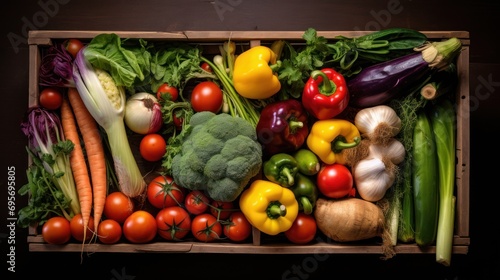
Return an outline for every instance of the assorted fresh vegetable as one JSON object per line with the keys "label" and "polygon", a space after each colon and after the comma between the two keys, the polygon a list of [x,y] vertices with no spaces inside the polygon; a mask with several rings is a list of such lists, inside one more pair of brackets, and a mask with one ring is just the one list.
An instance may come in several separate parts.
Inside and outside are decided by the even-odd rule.
{"label": "assorted fresh vegetable", "polygon": [[246,120],[226,114],[215,114],[209,111],[204,111],[192,115],[190,122],[190,133],[183,138],[182,148],[173,158],[171,168],[172,175],[177,184],[191,190],[206,190],[211,198],[223,201],[235,201],[251,179],[258,174],[262,166],[262,151],[257,139],[255,128]]}
{"label": "assorted fresh vegetable", "polygon": [[386,29],[355,38],[340,36],[327,40],[310,27],[303,35],[304,45],[278,40],[266,45],[250,47],[229,40],[220,44],[218,53],[204,53],[203,45],[121,38],[114,33],[103,33],[86,42],[68,39],[49,47],[41,62],[39,105],[29,109],[21,128],[29,140],[28,152],[33,162],[27,169],[28,183],[18,192],[31,195],[27,206],[20,210],[19,223],[24,226],[42,225],[42,236],[48,244],[65,244],[72,239],[82,243],[99,242],[105,244],[127,242],[140,244],[158,241],[247,242],[254,230],[298,244],[311,244],[319,234],[337,242],[351,242],[382,238],[382,251],[386,257],[392,257],[399,242],[436,247],[436,261],[449,266],[453,239],[455,156],[455,113],[451,99],[457,79],[454,61],[462,47],[457,38],[431,42],[419,31],[401,28]]}
{"label": "assorted fresh vegetable", "polygon": [[52,111],[45,110],[41,108],[31,108],[28,112],[24,121],[21,125],[21,129],[28,139],[28,145],[27,150],[34,163],[27,170],[28,183],[19,190],[20,194],[26,194],[30,193],[35,195],[31,196],[27,206],[19,211],[19,216],[20,223],[25,226],[44,222],[54,214],[64,217],[69,220],[75,215],[81,211],[77,190],[72,171],[69,157],[74,147],[74,143],[65,139],[61,122],[59,115]]}
{"label": "assorted fresh vegetable", "polygon": [[262,146],[263,153],[266,158],[278,153],[289,153],[298,150],[304,143],[309,133],[308,116],[302,104],[297,99],[289,99],[285,100],[280,100],[266,104],[261,112],[259,120],[256,126],[257,137]]}
{"label": "assorted fresh vegetable", "polygon": [[279,91],[281,87],[280,82],[274,72],[274,68],[277,62],[276,53],[270,48],[263,46],[257,46],[245,51],[236,57],[234,64],[233,76],[232,77],[235,90],[244,97],[252,99],[266,99],[271,97]]}
{"label": "assorted fresh vegetable", "polygon": [[345,154],[345,150],[356,147],[361,141],[361,137],[358,128],[350,121],[343,119],[339,119],[331,118],[333,119],[318,120],[313,123],[306,141],[308,148],[316,154],[324,164],[332,164],[336,163],[347,164],[347,157]]}
{"label": "assorted fresh vegetable", "polygon": [[108,139],[116,174],[119,182],[118,188],[128,196],[132,197],[136,197],[142,194],[146,185],[130,147],[125,128],[124,118],[126,105],[126,96],[124,87],[117,84],[112,76],[100,68],[95,68],[90,62],[85,54],[86,46],[78,54],[75,60],[73,72],[76,87],[87,109],[95,120],[105,131]]}
{"label": "assorted fresh vegetable", "polygon": [[343,76],[332,68],[324,68],[320,70],[314,70],[305,85],[302,94],[302,104],[309,114],[315,118],[321,120],[334,118],[341,113],[348,106],[349,100],[349,94],[346,82]]}
{"label": "assorted fresh vegetable", "polygon": [[155,95],[145,92],[140,92],[132,95],[127,98],[124,116],[124,120],[127,127],[134,132],[140,134],[145,134],[156,133],[161,129],[163,122],[161,107]]}
{"label": "assorted fresh vegetable", "polygon": [[299,212],[299,206],[294,194],[291,190],[273,182],[265,180],[256,180],[251,183],[249,187],[243,191],[240,197],[239,202],[241,210],[250,223],[255,227],[264,233],[270,235],[276,235],[290,229]]}
{"label": "assorted fresh vegetable", "polygon": [[399,96],[407,94],[418,88],[429,80],[432,73],[447,67],[454,60],[461,50],[461,42],[456,38],[451,38],[444,41],[427,43],[420,47],[416,48],[414,52],[394,59],[369,66],[365,68],[355,76],[348,80],[347,84],[350,96],[350,105],[354,107],[363,108],[384,104]]}

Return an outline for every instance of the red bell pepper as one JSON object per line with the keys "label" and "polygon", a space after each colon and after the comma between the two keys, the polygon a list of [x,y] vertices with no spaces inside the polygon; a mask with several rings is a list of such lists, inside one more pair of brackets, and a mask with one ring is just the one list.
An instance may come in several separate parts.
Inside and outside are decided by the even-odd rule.
{"label": "red bell pepper", "polygon": [[309,133],[308,120],[307,113],[300,102],[294,99],[276,101],[268,104],[262,109],[259,120],[256,126],[257,137],[263,148],[264,158],[281,152],[286,153],[295,151],[303,145]]}
{"label": "red bell pepper", "polygon": [[304,86],[302,97],[302,103],[307,112],[315,118],[320,120],[333,118],[339,114],[348,106],[349,100],[349,95],[348,90],[344,76],[331,68],[326,68],[319,70],[312,71],[309,79]]}

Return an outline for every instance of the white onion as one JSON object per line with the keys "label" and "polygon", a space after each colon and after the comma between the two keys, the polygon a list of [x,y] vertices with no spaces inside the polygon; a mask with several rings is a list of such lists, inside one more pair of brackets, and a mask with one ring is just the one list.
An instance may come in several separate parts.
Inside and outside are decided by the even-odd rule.
{"label": "white onion", "polygon": [[139,134],[145,134],[154,133],[159,131],[163,123],[162,118],[161,107],[155,95],[145,92],[140,92],[134,94],[127,99],[125,110],[124,119],[125,123],[130,130]]}

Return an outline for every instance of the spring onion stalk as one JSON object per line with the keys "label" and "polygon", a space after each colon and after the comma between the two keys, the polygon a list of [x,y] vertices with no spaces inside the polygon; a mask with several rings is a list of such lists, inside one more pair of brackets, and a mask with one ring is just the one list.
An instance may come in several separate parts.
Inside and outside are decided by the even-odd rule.
{"label": "spring onion stalk", "polygon": [[395,99],[391,100],[390,105],[394,109],[401,120],[401,131],[396,137],[405,147],[406,154],[401,171],[397,173],[398,178],[394,187],[394,194],[391,203],[391,208],[390,213],[396,216],[389,220],[391,233],[395,243],[397,239],[402,242],[411,242],[413,233],[414,221],[412,214],[414,210],[413,205],[410,200],[413,189],[411,179],[411,174],[412,170],[411,166],[413,146],[413,133],[416,123],[419,109],[424,106],[425,100],[418,95],[411,93],[400,99]]}
{"label": "spring onion stalk", "polygon": [[128,196],[133,198],[142,194],[146,188],[146,184],[131,150],[127,136],[124,121],[124,116],[126,101],[125,92],[123,86],[117,86],[110,74],[98,68],[94,68],[85,57],[85,49],[82,49],[78,54],[75,60],[73,72],[76,87],[85,105],[98,124],[103,128],[107,136],[119,185],[118,186],[121,191]]}
{"label": "spring onion stalk", "polygon": [[436,261],[442,265],[449,266],[451,262],[452,249],[454,229],[455,203],[454,191],[455,167],[455,149],[456,143],[454,131],[455,127],[455,112],[452,104],[448,99],[443,99],[434,105],[432,112],[430,116],[432,127],[435,137],[438,163],[439,181],[439,213],[436,243]]}
{"label": "spring onion stalk", "polygon": [[[401,205],[402,210],[400,214],[400,221],[398,229],[398,238],[401,242],[406,243],[412,242],[415,240],[414,223],[414,208],[412,188],[413,188],[411,181],[408,179],[402,181],[403,186],[402,187],[403,189]],[[404,162],[403,170],[404,176],[410,176],[412,173],[411,160],[411,159]]]}
{"label": "spring onion stalk", "polygon": [[221,55],[217,55],[213,57],[213,62],[206,58],[202,57],[202,60],[209,64],[213,70],[217,77],[221,82],[223,86],[223,92],[225,96],[224,100],[227,104],[228,108],[228,112],[233,116],[238,117],[245,119],[251,123],[255,128],[260,118],[260,114],[251,101],[238,94],[234,88],[232,81],[230,78],[225,66],[224,59]]}
{"label": "spring onion stalk", "polygon": [[54,184],[64,195],[70,202],[69,213],[63,209],[63,214],[68,220],[76,214],[80,213],[80,206],[75,183],[71,169],[69,157],[75,145],[70,141],[66,141],[62,129],[62,125],[58,115],[50,111],[45,110],[39,107],[29,109],[27,120],[21,124],[21,129],[28,139],[30,154],[34,158],[34,162],[41,162],[45,170],[49,173]]}

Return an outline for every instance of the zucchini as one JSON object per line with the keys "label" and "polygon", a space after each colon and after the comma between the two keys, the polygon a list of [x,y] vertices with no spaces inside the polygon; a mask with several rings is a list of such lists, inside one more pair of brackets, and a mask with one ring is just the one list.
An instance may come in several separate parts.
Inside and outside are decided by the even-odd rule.
{"label": "zucchini", "polygon": [[432,245],[436,239],[439,210],[439,176],[437,162],[436,146],[433,132],[430,120],[424,110],[420,110],[418,114],[413,136],[412,168],[412,172],[415,231],[415,241],[417,245],[422,246]]}

